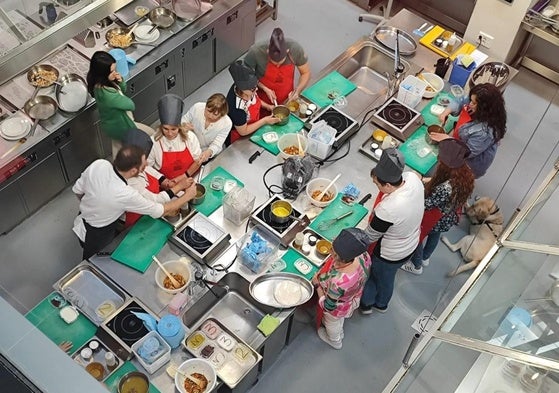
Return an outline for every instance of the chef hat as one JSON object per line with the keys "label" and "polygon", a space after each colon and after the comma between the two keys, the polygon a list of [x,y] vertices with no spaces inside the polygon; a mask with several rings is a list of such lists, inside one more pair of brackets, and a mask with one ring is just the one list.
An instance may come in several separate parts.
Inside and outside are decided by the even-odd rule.
{"label": "chef hat", "polygon": [[459,140],[453,138],[449,138],[443,140],[439,142],[439,153],[438,157],[440,161],[447,165],[449,167],[454,169],[462,167],[466,162],[466,158],[470,155],[470,151],[467,145],[463,142]]}
{"label": "chef hat", "polygon": [[268,49],[268,54],[271,59],[276,62],[280,62],[286,57],[287,53],[287,46],[285,41],[284,34],[281,28],[275,28],[272,33],[269,44]]}
{"label": "chef hat", "polygon": [[162,125],[180,126],[181,120],[184,104],[181,97],[175,94],[164,94],[160,99],[158,103],[159,118]]}
{"label": "chef hat", "polygon": [[153,142],[150,136],[145,132],[139,129],[135,128],[127,131],[122,142],[125,145],[134,145],[139,147],[145,151],[146,157],[148,156],[152,148]]}
{"label": "chef hat", "polygon": [[368,236],[362,229],[354,228],[349,228],[347,229],[343,229],[337,237],[333,241],[332,245],[333,249],[340,259],[347,262],[351,261],[356,257],[364,253],[367,249],[370,243],[371,243]]}
{"label": "chef hat", "polygon": [[394,148],[389,148],[384,150],[377,165],[372,172],[380,181],[390,183],[396,183],[401,179],[405,164],[405,159],[400,151]]}
{"label": "chef hat", "polygon": [[232,77],[237,88],[241,90],[251,90],[257,86],[258,80],[254,71],[254,70],[245,64],[244,64],[242,60],[238,60],[229,66],[229,71]]}

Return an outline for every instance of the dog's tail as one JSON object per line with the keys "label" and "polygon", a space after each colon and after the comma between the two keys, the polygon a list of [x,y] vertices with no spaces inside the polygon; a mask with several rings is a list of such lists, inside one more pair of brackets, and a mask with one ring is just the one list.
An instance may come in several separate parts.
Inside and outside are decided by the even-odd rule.
{"label": "dog's tail", "polygon": [[447,275],[449,277],[453,277],[463,272],[474,269],[480,262],[480,260],[474,260],[467,263],[461,265],[454,270],[449,272]]}

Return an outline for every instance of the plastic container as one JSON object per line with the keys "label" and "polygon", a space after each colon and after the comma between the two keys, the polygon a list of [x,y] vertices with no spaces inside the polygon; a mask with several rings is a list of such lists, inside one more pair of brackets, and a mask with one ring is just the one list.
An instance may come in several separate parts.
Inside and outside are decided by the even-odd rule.
{"label": "plastic container", "polygon": [[322,191],[330,184],[332,179],[320,178],[315,178],[308,183],[306,189],[306,193],[309,199],[312,204],[318,207],[325,207],[329,205],[332,201],[336,199],[338,192],[337,187],[335,183],[328,189],[327,194],[332,197],[327,201],[319,201],[313,198],[312,199],[312,194],[317,191]]}
{"label": "plastic container", "polygon": [[425,92],[427,86],[426,82],[423,81],[416,77],[412,75],[408,75],[400,84],[397,99],[413,109],[420,103],[423,96]]}
{"label": "plastic container", "polygon": [[180,259],[176,260],[168,261],[162,264],[169,273],[180,274],[185,279],[185,283],[182,287],[174,289],[165,288],[164,283],[165,278],[167,277],[163,271],[158,267],[155,273],[155,280],[159,288],[160,288],[165,292],[171,294],[178,293],[182,291],[187,287],[193,276],[191,270],[189,261],[185,259],[186,261]]}
{"label": "plastic container", "polygon": [[467,68],[461,64],[461,60],[462,56],[457,56],[453,63],[453,65],[449,79],[450,84],[454,85],[458,85],[464,87],[469,79],[470,75],[476,68],[476,63],[472,62]]}
{"label": "plastic container", "polygon": [[[171,348],[163,338],[155,331],[150,331],[149,333],[132,345],[131,349],[139,362],[149,374],[153,374],[155,372],[159,369],[170,360]],[[160,351],[154,361],[150,363],[145,359],[139,355],[139,351],[143,344],[150,338],[154,338],[158,340],[160,347]]]}
{"label": "plastic container", "polygon": [[234,186],[223,198],[222,202],[223,206],[223,214],[225,218],[237,225],[240,225],[250,214],[254,206],[255,200],[255,195],[251,194],[249,191],[242,187]]}
{"label": "plastic container", "polygon": [[308,136],[308,146],[307,153],[317,158],[322,159],[327,157],[335,140],[336,130],[330,126],[323,119],[313,124]]}
{"label": "plastic container", "polygon": [[[293,133],[288,133],[280,137],[277,143],[278,148],[280,157],[285,159],[294,156],[302,156],[306,153],[307,149],[307,138],[301,134]],[[298,148],[300,142],[302,153],[293,155],[285,152],[284,149],[294,146]]]}
{"label": "plastic container", "polygon": [[276,259],[276,256],[279,245],[279,240],[267,229],[260,225],[256,225],[252,230],[246,234],[236,243],[238,259],[242,264],[248,268],[254,273],[259,274],[265,271],[270,263]]}

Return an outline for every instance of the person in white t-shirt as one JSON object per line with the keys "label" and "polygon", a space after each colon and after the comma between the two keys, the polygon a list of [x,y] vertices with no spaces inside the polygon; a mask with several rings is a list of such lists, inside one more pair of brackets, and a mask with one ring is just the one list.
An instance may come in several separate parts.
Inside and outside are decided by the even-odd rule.
{"label": "person in white t-shirt", "polygon": [[219,154],[223,149],[224,143],[232,127],[232,122],[228,115],[229,108],[225,96],[219,92],[209,97],[206,102],[195,103],[182,118],[182,122],[186,129],[194,132],[198,138],[202,152],[198,158],[198,162],[203,163]]}
{"label": "person in white t-shirt", "polygon": [[417,174],[410,172],[403,172],[405,161],[402,153],[395,149],[391,148],[384,150],[377,166],[371,170],[371,177],[381,193],[381,198],[374,208],[373,214],[366,231],[371,242],[377,242],[372,251],[372,266],[370,275],[364,289],[360,304],[360,311],[364,314],[370,314],[374,309],[380,312],[386,312],[393,291],[396,272],[411,256],[419,243],[420,227],[424,210],[424,189],[422,181]]}

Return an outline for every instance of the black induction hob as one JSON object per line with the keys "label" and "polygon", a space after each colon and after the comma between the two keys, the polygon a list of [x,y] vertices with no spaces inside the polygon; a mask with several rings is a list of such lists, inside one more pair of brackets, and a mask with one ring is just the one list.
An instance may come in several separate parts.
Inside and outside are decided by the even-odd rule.
{"label": "black induction hob", "polygon": [[340,146],[358,130],[358,122],[332,105],[329,105],[316,114],[308,123],[312,128],[312,124],[322,120],[326,121],[328,125],[336,130],[335,140],[332,146],[336,148]]}
{"label": "black induction hob", "polygon": [[400,141],[404,141],[423,124],[424,120],[421,114],[403,103],[394,98],[390,98],[383,106],[381,106],[373,116],[372,122],[380,126],[389,133]]}

